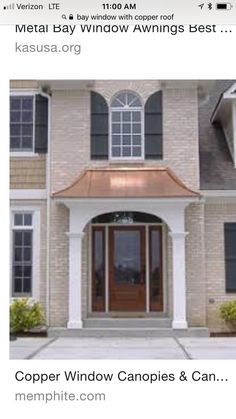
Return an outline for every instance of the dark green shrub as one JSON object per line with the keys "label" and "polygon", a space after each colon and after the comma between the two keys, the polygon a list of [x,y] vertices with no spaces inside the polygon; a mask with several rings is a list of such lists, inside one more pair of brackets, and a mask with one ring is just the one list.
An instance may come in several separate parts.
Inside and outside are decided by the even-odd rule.
{"label": "dark green shrub", "polygon": [[222,318],[230,325],[236,330],[236,300],[232,301],[230,301],[222,304],[220,307],[220,313]]}
{"label": "dark green shrub", "polygon": [[43,324],[44,320],[44,314],[42,306],[39,302],[35,302],[27,298],[23,298],[19,299],[15,299],[10,306],[10,331],[13,333],[26,332],[35,327]]}

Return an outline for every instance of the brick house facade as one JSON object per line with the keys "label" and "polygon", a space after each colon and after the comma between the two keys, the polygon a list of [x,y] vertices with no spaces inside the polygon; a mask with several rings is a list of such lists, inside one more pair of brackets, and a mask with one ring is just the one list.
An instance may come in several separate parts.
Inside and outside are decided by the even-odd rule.
{"label": "brick house facade", "polygon": [[236,88],[234,81],[201,81],[111,80],[29,81],[11,81],[11,125],[10,190],[12,217],[11,297],[29,296],[41,301],[46,311],[48,325],[52,328],[79,329],[103,325],[128,322],[135,327],[135,320],[157,328],[162,324],[171,329],[222,331],[226,326],[219,318],[219,304],[235,298],[236,284]]}

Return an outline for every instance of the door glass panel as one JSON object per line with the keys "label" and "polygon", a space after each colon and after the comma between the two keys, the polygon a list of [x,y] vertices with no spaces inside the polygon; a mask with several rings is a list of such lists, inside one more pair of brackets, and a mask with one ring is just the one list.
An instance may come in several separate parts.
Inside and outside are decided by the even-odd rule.
{"label": "door glass panel", "polygon": [[151,229],[150,232],[150,309],[154,311],[158,309],[157,303],[158,304],[162,295],[162,291],[161,287],[162,285],[161,270],[161,231],[158,229]]}
{"label": "door glass panel", "polygon": [[95,296],[102,296],[103,294],[103,289],[104,269],[104,265],[103,244],[103,231],[95,231],[95,236],[94,241],[95,241],[94,245],[95,249],[95,262],[94,260],[95,268]]}
{"label": "door glass panel", "polygon": [[118,285],[123,283],[130,284],[141,284],[144,280],[141,269],[141,238],[140,231],[130,230],[131,231],[118,230],[114,230],[114,276],[115,284]]}
{"label": "door glass panel", "polygon": [[94,230],[93,238],[93,305],[93,311],[105,311],[105,251],[104,232],[104,228]]}

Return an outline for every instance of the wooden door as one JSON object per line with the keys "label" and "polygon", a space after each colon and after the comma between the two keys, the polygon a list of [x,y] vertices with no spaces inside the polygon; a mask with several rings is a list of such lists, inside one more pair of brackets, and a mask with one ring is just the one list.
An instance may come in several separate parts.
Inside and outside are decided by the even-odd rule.
{"label": "wooden door", "polygon": [[109,311],[146,311],[146,283],[145,260],[145,227],[135,226],[118,226],[109,228]]}

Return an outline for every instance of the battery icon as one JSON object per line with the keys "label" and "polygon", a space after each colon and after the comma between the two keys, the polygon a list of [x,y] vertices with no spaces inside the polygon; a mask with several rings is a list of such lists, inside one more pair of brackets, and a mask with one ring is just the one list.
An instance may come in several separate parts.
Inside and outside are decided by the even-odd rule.
{"label": "battery icon", "polygon": [[231,10],[233,6],[231,3],[217,3],[216,5],[216,9],[219,10]]}

